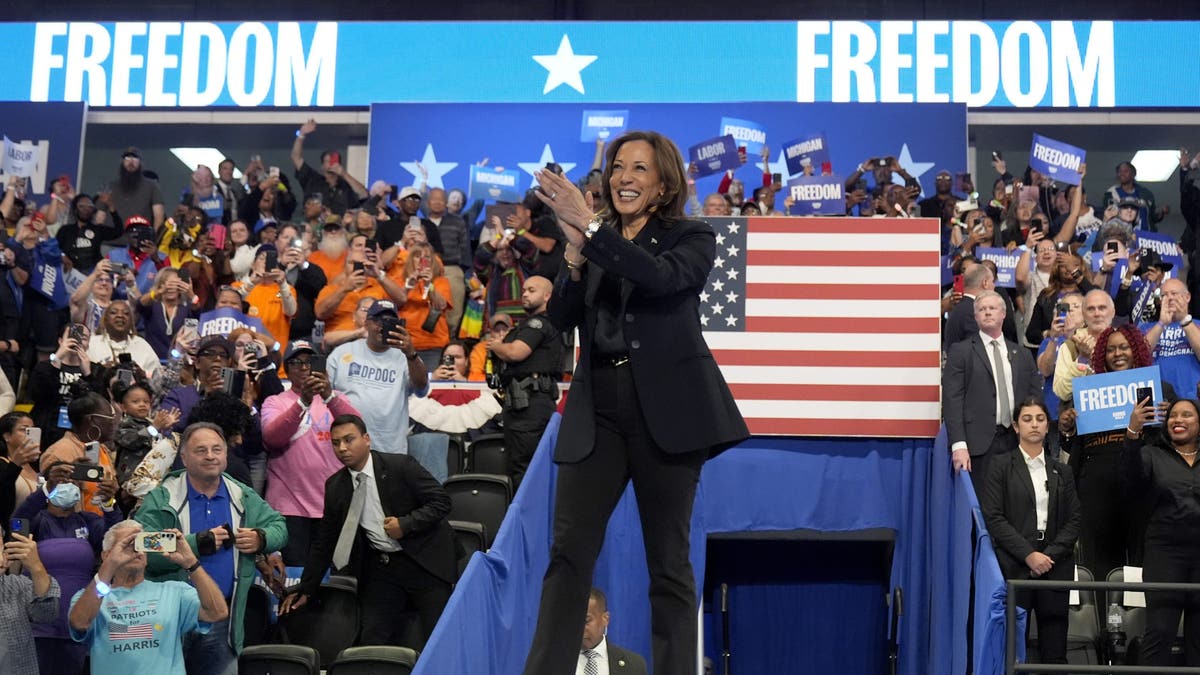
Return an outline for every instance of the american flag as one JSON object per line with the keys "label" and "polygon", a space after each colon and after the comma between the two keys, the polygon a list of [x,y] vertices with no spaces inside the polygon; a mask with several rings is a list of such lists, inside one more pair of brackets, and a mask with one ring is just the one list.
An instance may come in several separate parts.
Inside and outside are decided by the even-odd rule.
{"label": "american flag", "polygon": [[753,434],[821,436],[934,437],[938,431],[940,412],[940,223],[932,219],[799,218],[708,218],[717,236],[717,257],[701,297],[701,321],[706,339]]}
{"label": "american flag", "polygon": [[115,623],[109,623],[109,639],[116,640],[147,639],[153,638],[154,625],[151,623],[127,624]]}

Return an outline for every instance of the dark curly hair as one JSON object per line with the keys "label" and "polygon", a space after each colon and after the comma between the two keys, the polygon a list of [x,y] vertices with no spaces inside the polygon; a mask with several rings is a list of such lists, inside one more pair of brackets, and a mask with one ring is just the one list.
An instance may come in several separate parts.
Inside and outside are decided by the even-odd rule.
{"label": "dark curly hair", "polygon": [[1098,338],[1091,357],[1091,364],[1096,374],[1107,372],[1106,352],[1110,336],[1114,333],[1119,332],[1126,338],[1130,345],[1133,356],[1133,368],[1147,367],[1152,365],[1152,357],[1144,335],[1134,324],[1130,323],[1117,327],[1110,327],[1104,330]]}
{"label": "dark curly hair", "polygon": [[215,391],[207,394],[196,403],[189,412],[186,424],[191,425],[198,422],[207,422],[215,424],[220,427],[226,440],[245,433],[252,423],[252,415],[249,407],[239,399],[222,391]]}

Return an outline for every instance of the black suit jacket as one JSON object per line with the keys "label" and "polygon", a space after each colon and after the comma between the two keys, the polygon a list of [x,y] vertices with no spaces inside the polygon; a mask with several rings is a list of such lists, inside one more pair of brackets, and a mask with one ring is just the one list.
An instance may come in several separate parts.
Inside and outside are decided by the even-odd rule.
{"label": "black suit jacket", "polygon": [[[991,349],[983,343],[977,332],[969,337],[951,346],[943,370],[943,413],[950,445],[965,440],[971,455],[987,454],[996,426],[996,396],[991,364]],[[1012,382],[1014,401],[1012,412],[1016,416],[1016,406],[1026,397],[1042,395],[1043,379],[1029,351],[1013,342],[1005,339],[1008,355],[1005,367]]]}
{"label": "black suit jacket", "polygon": [[604,274],[620,276],[621,304],[618,311],[643,414],[655,443],[670,454],[708,449],[713,455],[749,437],[748,429],[701,333],[698,296],[707,281],[715,255],[715,234],[705,222],[686,220],[670,223],[652,216],[634,241],[627,241],[614,227],[601,227],[582,250],[587,259],[580,282],[572,281],[565,263],[560,269],[548,310],[552,322],[562,331],[580,327],[580,356],[573,378],[555,451],[556,462],[577,462],[588,456],[593,448],[595,428],[590,359],[598,312],[594,300]]}
{"label": "black suit jacket", "polygon": [[[974,315],[974,298],[964,296],[949,312],[943,331],[943,351],[948,352],[952,345],[979,331]],[[1005,294],[1000,294],[1006,305],[1006,315],[1001,328],[1006,339],[1015,343],[1019,342],[1015,319],[1015,310],[1010,300]]]}
{"label": "black suit jacket", "polygon": [[[1002,572],[1007,579],[1030,579],[1030,572],[1024,558],[1035,550],[1037,525],[1034,488],[1023,453],[1017,450],[992,463],[979,500]],[[1046,538],[1049,542],[1042,552],[1055,562],[1050,572],[1040,578],[1066,580],[1074,579],[1074,547],[1080,531],[1082,516],[1070,467],[1047,457],[1046,468],[1049,498]]]}
{"label": "black suit jacket", "polygon": [[610,642],[606,642],[610,675],[647,675],[647,668],[646,663],[642,656],[615,645]]}
{"label": "black suit jacket", "polygon": [[[384,516],[397,516],[404,536],[398,542],[416,562],[433,575],[451,584],[456,581],[457,571],[452,531],[446,518],[451,508],[451,499],[440,483],[409,455],[373,452],[371,458]],[[353,492],[353,483],[349,469],[343,468],[326,480],[323,518],[317,529],[301,582],[302,593],[314,594],[331,564],[333,553],[348,512]],[[364,532],[360,526],[345,573],[359,577],[363,554],[370,547]]]}

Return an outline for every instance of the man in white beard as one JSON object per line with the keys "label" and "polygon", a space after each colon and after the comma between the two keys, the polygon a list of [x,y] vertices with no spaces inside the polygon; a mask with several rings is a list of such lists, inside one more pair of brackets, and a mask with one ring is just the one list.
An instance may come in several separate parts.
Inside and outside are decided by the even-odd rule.
{"label": "man in white beard", "polygon": [[331,216],[323,226],[323,233],[317,250],[310,254],[308,261],[322,269],[328,282],[332,283],[334,279],[343,273],[348,247],[348,242],[340,220],[337,216]]}

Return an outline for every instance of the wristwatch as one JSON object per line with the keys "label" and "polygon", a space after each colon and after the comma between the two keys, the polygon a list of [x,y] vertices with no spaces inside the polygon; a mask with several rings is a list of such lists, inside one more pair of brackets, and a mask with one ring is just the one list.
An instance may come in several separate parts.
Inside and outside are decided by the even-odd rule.
{"label": "wristwatch", "polygon": [[96,593],[99,598],[103,598],[111,592],[111,586],[100,579],[97,573],[93,579]]}
{"label": "wristwatch", "polygon": [[595,216],[586,224],[584,235],[587,240],[591,240],[593,236],[600,228],[602,224],[602,220],[599,216]]}

